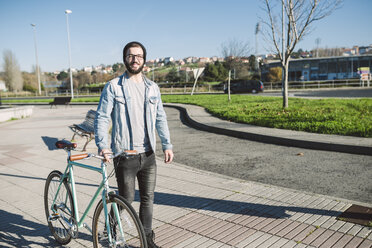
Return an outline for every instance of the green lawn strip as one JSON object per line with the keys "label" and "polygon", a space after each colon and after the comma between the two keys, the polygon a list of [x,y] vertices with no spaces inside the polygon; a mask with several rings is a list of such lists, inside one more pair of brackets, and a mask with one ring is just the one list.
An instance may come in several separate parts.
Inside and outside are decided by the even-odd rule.
{"label": "green lawn strip", "polygon": [[253,124],[253,125],[317,133],[328,134],[335,134],[362,137],[372,137],[372,99],[311,99],[289,98],[289,109],[283,110],[282,106],[282,98],[274,97],[267,97],[247,95],[231,95],[231,103],[228,103],[226,95],[196,95],[192,96],[178,95],[167,95],[162,97],[164,102],[181,103],[192,104],[204,107],[212,114],[218,117],[235,122]]}

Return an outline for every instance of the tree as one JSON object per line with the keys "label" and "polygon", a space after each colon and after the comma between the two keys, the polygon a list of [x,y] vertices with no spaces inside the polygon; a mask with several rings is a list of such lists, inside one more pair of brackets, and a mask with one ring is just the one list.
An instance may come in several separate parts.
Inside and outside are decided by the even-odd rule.
{"label": "tree", "polygon": [[29,91],[34,93],[37,92],[38,88],[38,83],[36,75],[34,73],[22,72],[23,82],[24,82],[23,89],[25,91]]}
{"label": "tree", "polygon": [[227,68],[229,72],[228,85],[227,84],[228,92],[228,99],[230,102],[230,83],[231,71],[234,70],[234,73],[241,68],[242,64],[241,58],[244,57],[248,57],[249,54],[251,49],[250,48],[249,44],[246,42],[240,41],[236,39],[232,39],[222,44],[221,47],[222,54],[225,58],[225,65]]}
{"label": "tree", "polygon": [[168,81],[172,82],[176,82],[180,81],[180,75],[179,77],[178,72],[176,68],[174,67],[167,73],[169,74],[167,74],[165,79]]}
{"label": "tree", "polygon": [[217,81],[219,77],[219,72],[217,66],[215,66],[215,64],[210,63],[206,65],[204,73],[204,80],[207,81]]}
{"label": "tree", "polygon": [[231,39],[221,45],[221,50],[222,54],[225,59],[225,65],[229,71],[241,65],[241,58],[244,57],[248,57],[251,50],[251,49],[248,42],[238,41],[240,40],[235,39]]}
{"label": "tree", "polygon": [[224,65],[224,64],[218,61],[217,62],[216,60],[215,65],[218,71],[218,76],[219,74],[218,79],[220,81],[225,81],[227,79],[228,75],[228,71]]}
{"label": "tree", "polygon": [[[288,77],[289,59],[296,46],[308,33],[313,23],[324,18],[332,13],[341,4],[342,0],[264,0],[268,21],[262,20],[265,25],[265,33],[270,39],[280,59],[284,73],[283,74],[282,84],[283,90],[283,108],[288,108]],[[279,24],[283,24],[281,29]],[[282,49],[280,48],[280,44],[282,45]],[[281,3],[276,5],[276,3],[282,2]]]}
{"label": "tree", "polygon": [[10,91],[21,91],[23,88],[23,80],[21,72],[17,61],[14,54],[9,50],[5,50],[3,53],[3,58],[4,62],[3,66],[4,74],[4,80],[7,87]]}
{"label": "tree", "polygon": [[123,74],[126,69],[125,65],[122,63],[117,63],[112,66],[112,67],[114,74],[114,76],[118,76],[122,74]]}
{"label": "tree", "polygon": [[282,78],[282,68],[280,67],[273,67],[271,68],[270,68],[267,76],[267,80],[270,82],[280,82]]}
{"label": "tree", "polygon": [[75,75],[73,77],[74,88],[79,88],[85,85],[91,84],[92,78],[89,72],[80,71]]}
{"label": "tree", "polygon": [[57,76],[57,80],[62,81],[66,80],[69,76],[69,74],[67,72],[63,71],[61,71]]}

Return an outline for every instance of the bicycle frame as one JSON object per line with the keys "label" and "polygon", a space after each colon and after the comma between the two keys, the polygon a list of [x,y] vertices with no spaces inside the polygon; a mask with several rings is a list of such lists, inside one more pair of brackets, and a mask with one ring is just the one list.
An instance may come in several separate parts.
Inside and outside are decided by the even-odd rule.
{"label": "bicycle frame", "polygon": [[[101,168],[97,167],[88,165],[70,160],[71,153],[68,149],[68,154],[67,165],[63,175],[59,183],[57,191],[53,200],[52,206],[55,204],[56,198],[63,182],[65,179],[70,184],[71,188],[75,214],[75,218],[78,228],[84,227],[88,229],[92,234],[92,231],[89,227],[84,221],[87,215],[101,191],[102,191],[102,199],[104,208],[105,220],[106,228],[110,243],[112,242],[111,231],[109,224],[109,215],[107,207],[107,197],[109,197],[108,193],[110,189],[109,187],[107,175],[106,170],[106,165],[102,160],[101,164]],[[76,166],[86,169],[98,172],[102,175],[102,180],[95,193],[85,210],[81,218],[79,216],[78,206],[78,202],[76,192],[73,167]],[[116,203],[113,203],[113,208],[115,216],[118,221],[118,225],[121,235],[124,239],[124,233],[120,222],[119,213]],[[54,212],[56,210],[50,209]]]}

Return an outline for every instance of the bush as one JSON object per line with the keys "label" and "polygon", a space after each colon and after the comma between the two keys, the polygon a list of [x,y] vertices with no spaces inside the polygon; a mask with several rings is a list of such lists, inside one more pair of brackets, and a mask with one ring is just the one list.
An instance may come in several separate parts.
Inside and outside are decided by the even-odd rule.
{"label": "bush", "polygon": [[28,91],[34,93],[35,93],[39,90],[34,87],[30,85],[26,84],[23,86],[23,90],[26,91]]}

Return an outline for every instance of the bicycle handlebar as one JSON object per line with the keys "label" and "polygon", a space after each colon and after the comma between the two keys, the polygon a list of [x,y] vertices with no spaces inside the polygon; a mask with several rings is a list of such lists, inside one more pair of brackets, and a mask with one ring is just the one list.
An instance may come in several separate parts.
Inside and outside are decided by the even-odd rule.
{"label": "bicycle handlebar", "polygon": [[[104,157],[104,156],[99,155],[91,153],[84,153],[82,154],[70,155],[70,161],[74,161],[92,157],[102,160],[106,159]],[[109,159],[112,159],[123,154],[126,156],[133,156],[138,155],[138,152],[135,150],[127,150],[120,154],[115,155],[111,154],[109,155]]]}
{"label": "bicycle handlebar", "polygon": [[[90,153],[82,153],[84,154],[80,154],[72,155],[70,157],[70,161],[74,161],[92,157],[102,160],[106,159],[104,157],[96,154]],[[115,157],[112,155],[109,156],[110,160],[111,159]]]}
{"label": "bicycle handlebar", "polygon": [[[72,155],[70,155],[71,150],[74,150],[77,146],[77,144],[76,143],[72,143],[66,140],[60,140],[55,143],[56,147],[60,149],[63,149],[67,151],[69,155],[69,159],[70,161],[74,161],[83,159],[93,157],[103,160],[105,159],[103,156],[94,154],[92,153],[87,153]],[[114,155],[112,154],[109,155],[109,159],[112,159],[123,154],[125,156],[133,156],[138,155],[138,152],[135,150],[125,150],[123,153]]]}

